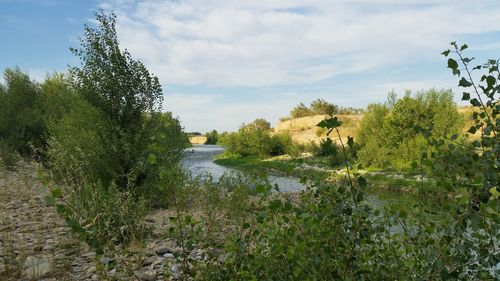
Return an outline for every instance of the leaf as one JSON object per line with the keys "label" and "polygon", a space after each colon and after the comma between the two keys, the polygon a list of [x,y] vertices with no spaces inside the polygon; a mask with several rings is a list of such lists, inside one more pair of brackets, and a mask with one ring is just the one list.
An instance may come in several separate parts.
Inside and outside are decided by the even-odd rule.
{"label": "leaf", "polygon": [[469,100],[470,98],[470,93],[467,92],[463,92],[462,100]]}
{"label": "leaf", "polygon": [[474,98],[470,100],[470,103],[474,106],[481,106],[481,105],[478,99]]}
{"label": "leaf", "polygon": [[459,85],[457,86],[464,87],[469,87],[473,84],[467,80],[463,76],[459,82]]}
{"label": "leaf", "polygon": [[61,189],[57,188],[51,190],[52,197],[57,198],[61,198],[63,194],[62,193]]}
{"label": "leaf", "polygon": [[157,158],[155,154],[151,153],[150,153],[147,159],[147,162],[152,165],[156,164],[157,162]]}
{"label": "leaf", "polygon": [[451,58],[449,58],[448,61],[448,68],[453,69],[453,70],[458,68],[458,63],[456,62],[457,61]]}
{"label": "leaf", "polygon": [[469,130],[468,131],[469,133],[474,134],[475,134],[477,130],[475,126],[471,126]]}
{"label": "leaf", "polygon": [[357,179],[358,185],[361,187],[365,187],[367,186],[367,182],[365,178],[361,176],[360,175]]}
{"label": "leaf", "polygon": [[463,44],[460,49],[460,51],[462,51],[468,48],[468,45],[464,44]]}
{"label": "leaf", "polygon": [[445,56],[448,56],[450,52],[450,50],[448,49],[446,50],[441,53],[441,54]]}
{"label": "leaf", "polygon": [[489,75],[491,76],[487,76],[486,79],[487,84],[488,88],[493,87],[496,81],[496,80],[493,76]]}

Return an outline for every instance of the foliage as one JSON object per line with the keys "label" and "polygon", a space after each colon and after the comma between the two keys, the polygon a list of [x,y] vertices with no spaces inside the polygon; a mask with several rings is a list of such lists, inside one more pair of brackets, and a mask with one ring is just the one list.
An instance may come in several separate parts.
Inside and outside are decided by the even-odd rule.
{"label": "foliage", "polygon": [[[309,107],[302,103],[293,108],[290,113],[291,118],[297,118],[316,115],[327,115],[332,116],[335,114],[358,114],[364,111],[358,108],[346,107],[340,107],[334,104],[328,102],[323,99],[317,99],[312,101]],[[280,121],[284,121],[290,118],[283,118]]]}
{"label": "foliage", "polygon": [[47,204],[56,206],[58,213],[64,217],[74,233],[82,240],[86,242],[97,251],[98,254],[103,254],[104,250],[113,248],[115,243],[127,243],[133,240],[142,241],[150,230],[145,226],[143,218],[149,210],[146,200],[137,197],[129,192],[121,192],[113,185],[106,187],[98,183],[85,183],[77,189],[74,189],[68,197],[64,198],[61,190],[56,188],[52,190],[51,195],[45,197]]}
{"label": "foliage", "polygon": [[4,73],[4,78],[7,85],[0,87],[0,138],[4,141],[17,152],[26,156],[31,156],[36,149],[42,149],[45,145],[45,125],[43,121],[39,99],[40,101],[41,90],[38,84],[31,80],[27,74],[18,69],[6,69]]}
{"label": "foliage", "polygon": [[219,136],[217,131],[216,130],[212,130],[210,133],[206,133],[206,140],[204,144],[214,145],[218,143]]}
{"label": "foliage", "polygon": [[[491,197],[491,190],[499,191],[500,181],[500,167],[499,163],[500,155],[500,123],[499,119],[500,111],[500,105],[499,96],[500,88],[498,82],[500,78],[499,64],[499,60],[488,60],[487,63],[475,66],[471,66],[472,58],[464,57],[463,52],[469,47],[465,44],[459,47],[455,42],[451,43],[452,48],[442,52],[447,57],[451,54],[458,58],[458,62],[454,59],[450,57],[448,60],[448,68],[450,68],[453,74],[460,78],[458,86],[464,88],[462,96],[462,100],[469,101],[472,106],[478,110],[472,114],[473,125],[468,129],[467,133],[474,134],[480,131],[480,140],[476,140],[471,143],[472,150],[476,150],[479,155],[469,152],[463,160],[457,163],[450,163],[453,170],[455,165],[463,165],[464,160],[469,164],[471,160],[477,163],[476,169],[481,171],[481,186],[473,185],[475,179],[477,183],[478,174],[465,176],[473,181],[464,185],[472,195],[472,206],[478,207],[479,202],[487,203]],[[447,145],[451,153],[456,153],[457,150],[463,150],[463,146],[456,146],[456,142],[458,136],[454,135],[451,139],[454,143]],[[481,75],[480,82],[476,83],[473,79],[472,72],[483,70],[485,73]],[[434,141],[433,144],[440,144],[440,141]],[[458,67],[460,63],[463,68]],[[456,175],[456,172],[451,175]]]}
{"label": "foliage", "polygon": [[71,48],[72,52],[81,60],[82,66],[70,68],[73,86],[78,94],[88,103],[100,111],[107,128],[107,138],[101,141],[109,148],[114,150],[113,157],[117,164],[110,167],[113,180],[120,189],[131,188],[135,186],[144,175],[133,170],[148,155],[144,155],[150,143],[151,133],[145,125],[149,113],[154,113],[161,107],[162,97],[162,89],[157,77],[151,75],[142,63],[133,59],[127,51],[120,50],[115,27],[116,18],[114,14],[107,15],[101,10],[95,14],[98,24],[97,29],[85,25],[85,36],[80,41],[81,45],[79,49]]}
{"label": "foliage", "polygon": [[359,152],[360,162],[366,166],[390,167],[400,170],[409,170],[414,163],[418,163],[422,154],[430,149],[427,143],[424,128],[432,128],[431,135],[440,137],[452,135],[459,132],[463,121],[452,98],[452,91],[440,91],[432,89],[425,92],[420,92],[413,96],[409,90],[402,99],[393,99],[385,104],[370,105],[360,125],[359,136],[359,142],[363,146]]}
{"label": "foliage", "polygon": [[10,171],[15,171],[20,158],[19,156],[6,140],[4,140],[0,139],[0,167],[2,167]]}

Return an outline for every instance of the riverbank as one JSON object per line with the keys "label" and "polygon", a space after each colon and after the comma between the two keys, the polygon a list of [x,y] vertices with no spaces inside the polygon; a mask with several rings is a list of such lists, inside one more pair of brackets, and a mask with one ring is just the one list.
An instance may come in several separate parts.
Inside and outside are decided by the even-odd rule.
{"label": "riverbank", "polygon": [[[449,192],[446,194],[439,189],[433,180],[417,174],[390,171],[386,171],[370,168],[372,169],[352,169],[351,174],[361,175],[366,179],[367,183],[366,190],[367,194],[377,197],[392,204],[401,205],[408,210],[418,201],[419,196],[423,196],[428,199],[426,202],[429,212],[442,211],[448,208],[447,198],[452,197],[459,196],[459,194]],[[334,182],[346,177],[346,169],[343,167],[331,167],[329,166],[327,157],[314,157],[309,155],[305,155],[300,157],[292,157],[287,155],[267,158],[262,159],[254,157],[240,157],[233,155],[221,154],[214,159],[214,163],[226,167],[240,170],[248,172],[255,172],[277,174],[289,177],[300,178],[306,178],[314,180]]]}

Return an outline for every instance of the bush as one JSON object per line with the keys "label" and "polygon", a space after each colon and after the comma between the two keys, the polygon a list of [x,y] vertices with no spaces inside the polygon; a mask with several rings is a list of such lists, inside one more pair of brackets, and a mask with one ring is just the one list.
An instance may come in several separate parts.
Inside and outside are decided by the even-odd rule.
{"label": "bush", "polygon": [[20,159],[13,147],[10,146],[7,141],[3,140],[0,140],[0,164],[7,170],[11,171],[15,171],[17,167],[17,165]]}
{"label": "bush", "polygon": [[451,91],[439,91],[433,89],[425,92],[419,92],[413,97],[409,91],[402,99],[395,99],[385,104],[370,105],[360,125],[359,135],[359,141],[363,148],[359,152],[359,158],[361,163],[366,166],[389,167],[399,170],[409,169],[412,165],[420,161],[422,153],[429,152],[429,147],[424,137],[429,133],[435,136],[449,136],[460,131],[464,120],[457,111],[457,107],[453,101]]}
{"label": "bush", "polygon": [[212,130],[210,133],[206,133],[206,140],[204,144],[209,145],[214,145],[218,143],[219,136],[216,130]]}
{"label": "bush", "polygon": [[292,138],[287,134],[279,134],[271,135],[269,122],[263,119],[258,119],[248,125],[243,125],[237,133],[229,134],[223,137],[223,141],[227,148],[228,153],[236,154],[243,157],[248,156],[264,157],[271,156],[276,156],[286,154],[297,154],[298,146],[294,144]]}
{"label": "bush", "polygon": [[78,237],[96,249],[98,254],[102,254],[104,250],[109,249],[113,250],[116,243],[127,243],[135,240],[142,241],[150,231],[144,223],[144,216],[148,213],[149,209],[147,201],[129,192],[120,192],[114,184],[107,187],[99,183],[84,183],[72,191],[66,199],[61,199],[62,192],[58,189],[52,190],[52,195],[46,199],[49,204],[56,204],[57,209],[58,213],[64,216],[68,224]]}

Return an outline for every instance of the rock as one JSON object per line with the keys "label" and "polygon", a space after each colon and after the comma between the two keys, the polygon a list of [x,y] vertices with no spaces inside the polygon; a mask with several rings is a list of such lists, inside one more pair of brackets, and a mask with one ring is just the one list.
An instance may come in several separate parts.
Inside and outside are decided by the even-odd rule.
{"label": "rock", "polygon": [[86,271],[86,278],[88,278],[92,277],[92,276],[96,271],[96,267],[94,266],[90,266]]}
{"label": "rock", "polygon": [[171,252],[170,248],[163,246],[161,247],[159,247],[154,250],[157,255],[163,255],[167,253],[171,253]]}
{"label": "rock", "polygon": [[175,258],[174,254],[170,253],[165,253],[164,255],[163,253],[163,257],[172,259]]}
{"label": "rock", "polygon": [[24,265],[24,269],[23,273],[25,278],[30,279],[37,279],[43,277],[48,274],[51,270],[53,266],[53,261],[49,257],[43,256],[30,256],[25,260]]}
{"label": "rock", "polygon": [[145,281],[156,281],[156,272],[152,270],[147,270],[145,271],[144,271],[136,273],[136,275],[140,280]]}
{"label": "rock", "polygon": [[152,264],[156,262],[159,258],[157,256],[154,256],[150,257],[142,262],[143,267],[144,266],[147,266]]}
{"label": "rock", "polygon": [[100,259],[100,263],[104,265],[108,265],[112,260],[113,262],[113,259],[108,257],[101,257]]}
{"label": "rock", "polygon": [[179,270],[179,266],[176,264],[175,264],[171,266],[171,272],[175,274],[176,272],[177,274]]}

